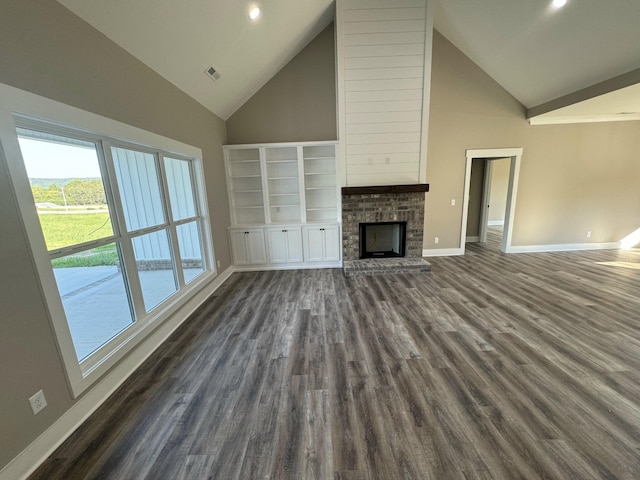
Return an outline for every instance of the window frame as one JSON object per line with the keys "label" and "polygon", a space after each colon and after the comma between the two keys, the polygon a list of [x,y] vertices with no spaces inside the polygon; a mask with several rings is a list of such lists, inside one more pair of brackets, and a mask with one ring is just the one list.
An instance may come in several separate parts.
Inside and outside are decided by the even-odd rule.
{"label": "window frame", "polygon": [[[22,218],[54,334],[64,366],[72,396],[77,397],[105,374],[118,362],[132,352],[140,342],[186,304],[208,283],[218,275],[209,219],[201,149],[85,111],[0,84],[0,97],[12,98],[0,108],[0,146],[4,151],[15,195]],[[163,156],[189,161],[193,193],[196,209],[204,271],[186,285],[183,274],[177,291],[148,313],[137,316],[133,324],[112,338],[99,349],[81,362],[78,361],[51,264],[53,256],[57,258],[101,245],[119,241],[125,269],[132,267],[126,265],[128,256],[124,251],[129,243],[130,253],[134,251],[129,240],[125,241],[122,212],[111,214],[114,234],[109,237],[51,251],[47,250],[18,141],[17,128],[27,128],[90,141],[96,144],[106,195],[111,207],[117,204],[117,179],[107,158],[108,145],[128,146],[134,149],[145,149],[157,153],[156,159],[162,195],[167,195]],[[175,252],[176,272],[180,258],[175,232],[170,237]],[[139,277],[135,274],[124,279],[131,291],[137,289],[131,280]],[[180,224],[194,221],[194,217],[180,220]],[[165,224],[171,224],[170,209]]]}

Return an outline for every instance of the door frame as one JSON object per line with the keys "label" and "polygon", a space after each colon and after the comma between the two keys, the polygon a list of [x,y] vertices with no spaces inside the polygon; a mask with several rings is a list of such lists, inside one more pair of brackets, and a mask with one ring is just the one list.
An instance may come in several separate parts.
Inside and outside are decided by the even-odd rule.
{"label": "door frame", "polygon": [[489,212],[488,203],[491,197],[493,160],[486,160],[485,163],[482,195],[481,202],[481,212],[479,230],[479,243],[486,243],[487,239],[487,227]]}
{"label": "door frame", "polygon": [[[512,244],[512,236],[516,202],[520,165],[523,152],[523,148],[498,148],[496,149],[470,149],[466,150],[466,163],[464,183],[463,208],[460,243],[460,249],[463,255],[465,249],[471,172],[471,168],[473,159],[510,158],[510,167],[504,226],[504,231],[501,248],[502,253],[509,253],[513,251]],[[485,188],[487,179],[485,171]],[[486,231],[483,236],[486,240]],[[484,196],[482,200],[486,202]],[[482,212],[486,211],[483,207]]]}

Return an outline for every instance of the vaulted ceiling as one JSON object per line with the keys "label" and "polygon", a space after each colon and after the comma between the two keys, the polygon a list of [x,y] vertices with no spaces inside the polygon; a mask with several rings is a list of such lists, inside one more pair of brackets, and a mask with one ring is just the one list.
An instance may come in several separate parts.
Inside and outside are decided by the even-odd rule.
{"label": "vaulted ceiling", "polygon": [[[532,112],[541,117],[555,116],[564,120],[621,115],[628,119],[640,118],[640,94],[634,83],[640,82],[640,73],[626,77],[626,83],[614,82],[594,91],[598,95],[592,106],[588,87],[640,68],[640,0],[569,0],[564,8],[553,9],[550,0],[440,0],[435,6],[435,27]],[[186,2],[171,0],[57,0],[224,120],[231,115],[324,28],[334,19],[334,0],[190,0]],[[262,8],[262,14],[256,22],[248,18],[249,9],[257,4]],[[222,75],[215,83],[203,71],[213,65]],[[612,89],[617,91],[610,103],[602,93]],[[560,108],[579,102],[566,111]],[[583,95],[570,95],[584,88]],[[547,103],[549,108],[536,108]],[[630,87],[624,93],[621,87]]]}
{"label": "vaulted ceiling", "polygon": [[[599,98],[596,102],[587,99],[597,92],[598,97],[608,90],[640,82],[640,73],[628,76],[626,84],[614,81],[590,92],[589,87],[604,82],[640,68],[640,0],[568,0],[563,8],[553,9],[551,0],[441,0],[436,6],[435,27],[525,106],[540,116],[561,118],[565,121],[600,118],[608,121],[623,112],[625,119],[640,119],[640,98],[637,87],[610,97]],[[580,108],[558,109],[576,102],[581,102]],[[585,89],[582,95],[570,95]],[[545,108],[535,108],[550,102]],[[565,97],[565,101],[551,102]]]}
{"label": "vaulted ceiling", "polygon": [[[244,0],[57,0],[63,5],[214,113],[225,120],[282,68],[310,41],[334,20],[334,0],[277,0],[256,2]],[[263,14],[254,22],[248,16],[251,7],[259,3]],[[203,72],[212,65],[220,72],[220,79],[214,82]]]}

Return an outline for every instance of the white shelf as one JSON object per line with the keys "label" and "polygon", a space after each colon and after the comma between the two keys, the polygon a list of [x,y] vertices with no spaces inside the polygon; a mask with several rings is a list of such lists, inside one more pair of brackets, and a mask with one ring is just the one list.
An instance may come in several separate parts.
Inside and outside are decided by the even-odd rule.
{"label": "white shelf", "polygon": [[225,147],[225,155],[233,225],[246,225],[252,223],[257,226],[280,225],[303,225],[309,223],[338,221],[340,196],[337,186],[336,144],[332,142],[303,142],[299,143],[260,144]]}

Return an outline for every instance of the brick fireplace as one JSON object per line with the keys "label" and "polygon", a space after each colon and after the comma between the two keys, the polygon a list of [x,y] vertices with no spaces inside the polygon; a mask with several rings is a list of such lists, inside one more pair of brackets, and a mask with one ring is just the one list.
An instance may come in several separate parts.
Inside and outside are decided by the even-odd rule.
{"label": "brick fireplace", "polygon": [[[363,270],[367,273],[372,273],[372,265],[383,264],[387,265],[406,266],[412,264],[424,265],[422,257],[423,241],[425,193],[429,188],[428,184],[416,184],[370,187],[343,187],[342,192],[342,214],[343,260],[347,273],[347,267]],[[406,222],[406,241],[405,256],[401,259],[361,259],[360,238],[361,223],[383,223],[385,222]]]}

